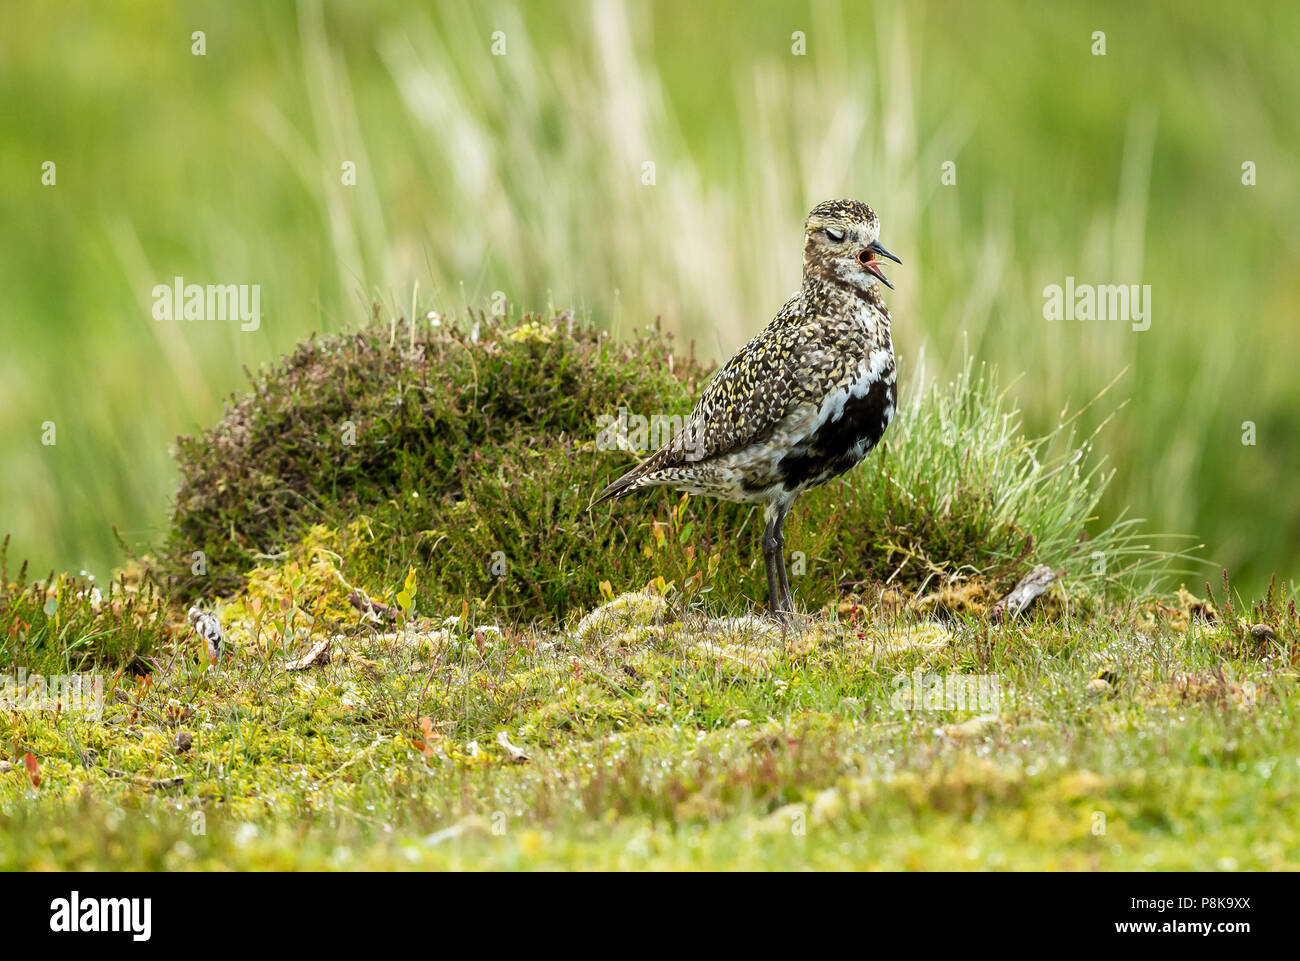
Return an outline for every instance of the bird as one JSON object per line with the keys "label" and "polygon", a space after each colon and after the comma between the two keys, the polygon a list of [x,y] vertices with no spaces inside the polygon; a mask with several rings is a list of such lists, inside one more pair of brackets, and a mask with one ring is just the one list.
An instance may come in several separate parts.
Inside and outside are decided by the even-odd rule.
{"label": "bird", "polygon": [[193,627],[197,635],[204,641],[207,660],[215,665],[219,663],[223,654],[225,638],[220,619],[213,613],[203,610],[196,605],[190,607],[187,612],[187,618]]}
{"label": "bird", "polygon": [[783,524],[798,496],[856,467],[877,445],[894,417],[897,405],[897,374],[891,334],[891,316],[882,296],[881,285],[894,289],[882,270],[883,261],[903,262],[880,243],[880,220],[870,206],[855,199],[825,201],[812,208],[804,224],[802,284],[769,324],[727,361],[703,390],[691,414],[673,439],[605,488],[592,501],[590,507],[652,487],[668,486],[690,494],[764,505],[763,550],[771,618],[788,625],[795,609],[785,564]]}

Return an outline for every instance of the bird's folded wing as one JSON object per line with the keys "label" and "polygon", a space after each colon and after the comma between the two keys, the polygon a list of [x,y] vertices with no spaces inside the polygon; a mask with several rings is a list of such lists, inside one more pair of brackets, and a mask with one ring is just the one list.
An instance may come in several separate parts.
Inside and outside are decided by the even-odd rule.
{"label": "bird's folded wing", "polygon": [[825,348],[818,342],[816,327],[808,326],[800,338],[790,338],[787,330],[784,348],[777,346],[775,337],[765,337],[769,328],[732,358],[708,384],[683,430],[651,459],[656,469],[696,463],[738,451],[764,440],[800,406],[820,394],[817,371],[824,366],[817,361]]}

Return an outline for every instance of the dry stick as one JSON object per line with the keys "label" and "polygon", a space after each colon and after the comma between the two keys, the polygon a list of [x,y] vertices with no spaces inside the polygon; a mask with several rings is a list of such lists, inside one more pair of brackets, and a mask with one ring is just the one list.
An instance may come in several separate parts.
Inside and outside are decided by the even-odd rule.
{"label": "dry stick", "polygon": [[1013,619],[1024,611],[1042,594],[1048,589],[1056,577],[1056,573],[1046,565],[1039,565],[1023,578],[1010,593],[996,603],[991,610],[989,616],[991,620],[999,621],[1007,614],[1007,619]]}

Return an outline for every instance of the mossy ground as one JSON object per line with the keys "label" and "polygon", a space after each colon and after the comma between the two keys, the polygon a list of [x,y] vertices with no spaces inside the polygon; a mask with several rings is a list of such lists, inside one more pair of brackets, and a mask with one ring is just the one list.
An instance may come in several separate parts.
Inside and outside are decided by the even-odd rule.
{"label": "mossy ground", "polygon": [[[1300,632],[1293,614],[1274,605],[1269,631],[1248,632],[1246,619],[1224,614],[1211,624],[1182,606],[1147,605],[1084,618],[1059,613],[996,626],[974,611],[937,621],[868,605],[823,611],[786,636],[762,619],[718,617],[641,593],[568,628],[518,632],[435,617],[414,619],[396,629],[354,622],[336,638],[327,665],[286,672],[286,653],[246,643],[220,669],[199,663],[193,643],[174,649],[148,678],[112,677],[100,721],[49,712],[12,712],[0,717],[0,744],[9,763],[0,775],[0,866],[7,868],[495,868],[1274,869],[1300,866],[1300,735],[1295,726]],[[986,675],[998,686],[999,702],[929,710],[899,686],[917,672],[926,678]],[[23,761],[31,754],[40,786]]]}
{"label": "mossy ground", "polygon": [[[587,499],[636,457],[595,443],[601,413],[685,411],[705,373],[654,333],[622,346],[565,317],[384,327],[303,345],[280,365],[253,377],[253,390],[203,439],[182,439],[174,527],[157,560],[141,559],[103,589],[64,574],[35,581],[0,562],[0,664],[26,678],[90,670],[105,684],[101,717],[44,709],[0,710],[0,868],[1053,868],[1272,868],[1300,866],[1300,734],[1295,727],[1300,620],[1279,589],[1246,614],[1183,593],[1160,601],[1134,588],[1155,556],[1126,521],[1098,528],[1093,511],[1105,482],[1068,429],[1026,440],[993,380],[971,369],[946,388],[914,393],[901,410],[891,443],[860,468],[802,501],[787,536],[795,592],[806,617],[786,634],[753,613],[763,593],[753,511],[661,493],[589,514]],[[1062,575],[1024,620],[991,620],[990,607],[1023,572],[1043,562]],[[228,656],[209,665],[185,617],[196,597],[216,611],[228,634]],[[935,678],[951,693],[996,692],[997,702],[933,701]],[[299,659],[328,641],[329,657],[304,668]]]}

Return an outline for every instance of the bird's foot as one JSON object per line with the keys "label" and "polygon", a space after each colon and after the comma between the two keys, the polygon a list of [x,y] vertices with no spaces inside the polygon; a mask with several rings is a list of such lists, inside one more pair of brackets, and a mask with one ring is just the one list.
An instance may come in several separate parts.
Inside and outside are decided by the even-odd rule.
{"label": "bird's foot", "polygon": [[791,610],[772,608],[768,612],[767,616],[785,631],[796,630],[806,627],[812,622],[812,617],[796,613]]}

